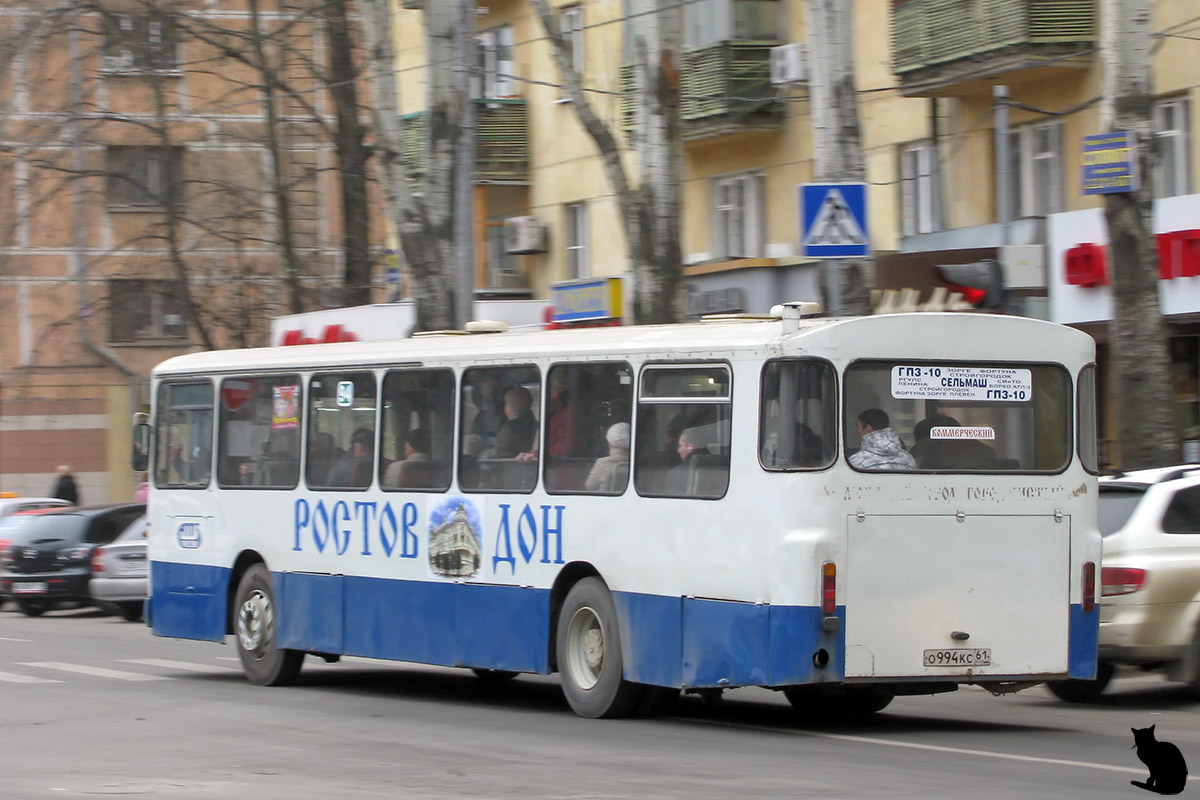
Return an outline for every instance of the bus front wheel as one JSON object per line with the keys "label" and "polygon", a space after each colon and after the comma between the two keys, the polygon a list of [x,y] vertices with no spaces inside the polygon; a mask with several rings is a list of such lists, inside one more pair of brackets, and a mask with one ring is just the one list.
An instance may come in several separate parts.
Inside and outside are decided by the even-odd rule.
{"label": "bus front wheel", "polygon": [[623,679],[622,654],[615,607],[607,587],[597,578],[585,578],[574,585],[567,595],[558,618],[556,644],[557,661],[565,697],[575,713],[584,718],[610,718],[627,716],[633,711],[643,688]]}
{"label": "bus front wheel", "polygon": [[245,675],[252,684],[270,686],[290,685],[295,682],[303,662],[305,652],[277,648],[276,609],[270,575],[263,564],[255,564],[246,571],[242,578],[237,592],[235,628],[237,648]]}

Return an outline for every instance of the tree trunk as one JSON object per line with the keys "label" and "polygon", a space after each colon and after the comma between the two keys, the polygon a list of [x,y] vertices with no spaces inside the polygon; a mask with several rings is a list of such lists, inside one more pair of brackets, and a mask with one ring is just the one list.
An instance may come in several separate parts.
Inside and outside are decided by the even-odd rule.
{"label": "tree trunk", "polygon": [[[389,0],[363,0],[369,67],[375,99],[373,125],[388,209],[396,228],[409,270],[410,286],[416,309],[416,330],[450,329],[454,324],[454,299],[446,267],[453,263],[451,204],[452,175],[446,173],[447,148],[452,150],[457,131],[451,128],[453,117],[444,106],[449,98],[442,97],[436,115],[433,101],[429,106],[426,145],[431,152],[423,180],[424,198],[414,198],[402,158],[401,111],[394,73],[395,63],[390,34],[392,29]],[[428,81],[430,101],[436,100],[435,87],[443,88],[453,81],[453,13],[433,14],[442,25],[431,28],[430,9],[425,12],[427,45],[437,48],[426,52],[426,60],[431,66]],[[429,3],[432,8],[444,7],[444,3]],[[433,152],[438,154],[438,164],[433,164]],[[445,27],[448,18],[451,29]]]}
{"label": "tree trunk", "polygon": [[354,44],[348,21],[346,0],[326,0],[325,11],[329,60],[328,83],[335,108],[337,123],[335,132],[343,213],[343,294],[346,305],[363,305],[371,302],[371,258],[369,248],[369,216],[366,174],[368,155],[364,142],[365,132],[360,120],[360,109],[356,85],[358,73],[353,60]]}
{"label": "tree trunk", "polygon": [[545,0],[531,0],[550,40],[561,80],[579,120],[598,149],[623,222],[629,268],[633,278],[633,318],[637,324],[676,322],[683,318],[682,250],[680,240],[680,188],[682,181],[682,153],[679,88],[682,5],[675,0],[642,0],[628,4],[629,13],[644,12],[625,23],[638,26],[635,51],[638,67],[638,108],[633,149],[639,154],[639,186],[632,189],[621,158],[619,139],[595,112],[583,88],[582,78],[571,66],[569,50],[552,9]]}
{"label": "tree trunk", "polygon": [[1157,158],[1153,134],[1148,0],[1105,0],[1103,19],[1104,33],[1105,102],[1102,114],[1108,132],[1128,131],[1136,134],[1140,185],[1135,192],[1106,195],[1105,212],[1112,266],[1113,316],[1109,331],[1115,387],[1121,468],[1128,469],[1176,463],[1181,458],[1171,410],[1171,379],[1165,332],[1158,294],[1158,260],[1152,225],[1153,181]]}
{"label": "tree trunk", "polygon": [[[864,182],[866,175],[854,72],[852,0],[808,0],[806,9],[812,60],[812,77],[810,92],[814,133],[814,179],[820,182]],[[826,305],[831,313],[843,315],[866,315],[871,313],[870,290],[874,278],[871,260],[836,259],[833,279],[826,281]]]}

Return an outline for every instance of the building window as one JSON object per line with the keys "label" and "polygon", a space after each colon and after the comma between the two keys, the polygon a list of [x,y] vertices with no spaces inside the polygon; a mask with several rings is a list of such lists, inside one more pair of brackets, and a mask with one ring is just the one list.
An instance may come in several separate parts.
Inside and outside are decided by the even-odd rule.
{"label": "building window", "polygon": [[719,260],[760,257],[764,249],[765,227],[762,198],[763,186],[763,177],[757,174],[744,174],[714,179],[712,186],[713,208],[713,256]]}
{"label": "building window", "polygon": [[114,146],[107,149],[106,158],[107,188],[107,204],[109,209],[162,209],[168,207],[168,200],[173,196],[178,202],[182,180],[183,150],[178,148]]}
{"label": "building window", "polygon": [[1054,121],[1027,125],[1016,129],[1011,133],[1012,183],[1013,217],[1043,217],[1049,214],[1061,212],[1064,208],[1063,189],[1063,165],[1061,139],[1061,123]]}
{"label": "building window", "polygon": [[118,14],[105,17],[103,68],[110,71],[174,70],[178,68],[175,28],[170,16],[160,13],[139,15]]}
{"label": "building window", "polygon": [[1155,137],[1158,148],[1159,160],[1155,177],[1155,197],[1168,197],[1188,194],[1190,190],[1190,177],[1188,103],[1183,97],[1157,103],[1154,108]]}
{"label": "building window", "polygon": [[516,94],[512,56],[514,40],[512,26],[504,25],[482,33],[477,36],[479,51],[479,72],[482,77],[482,85],[478,84],[479,79],[473,79],[474,85],[473,96],[488,99],[498,99],[510,97]]}
{"label": "building window", "polygon": [[517,263],[517,256],[507,251],[504,235],[504,217],[488,219],[486,226],[487,264],[488,283],[487,289],[509,289],[526,288],[527,282]]}
{"label": "building window", "polygon": [[132,343],[157,340],[183,339],[187,338],[186,307],[181,284],[174,280],[152,279],[110,279],[109,284],[110,328],[109,341],[115,343]]}
{"label": "building window", "polygon": [[782,2],[778,0],[694,0],[685,5],[685,46],[698,47],[722,41],[734,40],[743,41],[774,41],[780,39]]}
{"label": "building window", "polygon": [[930,142],[905,145],[901,150],[901,174],[903,235],[907,236],[934,232],[941,229],[941,209],[938,172],[939,164],[935,147]]}
{"label": "building window", "polygon": [[566,205],[566,225],[567,279],[586,278],[589,274],[587,249],[588,243],[588,234],[586,204],[582,203],[575,203]]}
{"label": "building window", "polygon": [[[583,17],[583,6],[571,6],[562,9],[560,13],[560,26],[563,38],[570,54],[570,61],[572,68],[576,74],[582,76],[585,69]],[[566,97],[565,85],[562,94]]]}

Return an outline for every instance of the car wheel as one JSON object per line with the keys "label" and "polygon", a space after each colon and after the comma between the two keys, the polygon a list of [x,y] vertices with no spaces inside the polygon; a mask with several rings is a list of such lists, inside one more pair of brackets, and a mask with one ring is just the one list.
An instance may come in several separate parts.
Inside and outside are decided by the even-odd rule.
{"label": "car wheel", "polygon": [[247,679],[253,684],[271,686],[289,685],[295,682],[303,662],[305,652],[277,648],[276,609],[270,575],[263,564],[255,564],[246,571],[240,582],[235,601],[235,638],[240,659]]}
{"label": "car wheel", "polygon": [[835,690],[806,686],[784,688],[785,696],[794,708],[803,716],[814,721],[830,722],[871,716],[887,707],[894,698],[893,692],[885,686],[854,687]]}
{"label": "car wheel", "polygon": [[49,607],[48,601],[34,600],[22,600],[17,602],[19,610],[25,615],[31,617],[38,617],[45,613]]}
{"label": "car wheel", "polygon": [[130,622],[136,622],[142,619],[143,613],[143,603],[139,601],[121,603],[119,607],[119,612],[123,619]]}
{"label": "car wheel", "polygon": [[644,688],[623,678],[622,652],[615,607],[607,587],[597,578],[585,578],[574,585],[567,595],[558,618],[556,644],[557,665],[561,675],[563,692],[570,706],[579,716],[587,718],[610,718],[628,716],[633,710]]}
{"label": "car wheel", "polygon": [[1097,678],[1089,680],[1072,679],[1048,682],[1046,686],[1055,696],[1064,701],[1078,703],[1090,703],[1098,700],[1113,677],[1114,669],[1112,664],[1105,662],[1099,662],[1097,666]]}

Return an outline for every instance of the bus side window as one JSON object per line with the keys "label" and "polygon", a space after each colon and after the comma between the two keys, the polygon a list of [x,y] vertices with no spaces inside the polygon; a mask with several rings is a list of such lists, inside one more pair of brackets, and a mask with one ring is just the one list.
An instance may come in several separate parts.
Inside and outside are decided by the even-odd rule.
{"label": "bus side window", "polygon": [[371,485],[374,470],[376,391],[375,376],[368,372],[316,374],[310,382],[307,424],[308,436],[306,478],[310,488],[335,489],[363,489]]}
{"label": "bus side window", "polygon": [[812,359],[788,359],[770,361],[763,367],[760,418],[760,464],[768,470],[824,469],[832,464],[836,455],[836,389],[835,372],[829,363]]}
{"label": "bus side window", "polygon": [[271,377],[236,377],[223,379],[219,393],[218,482],[222,488],[266,488],[293,489],[299,480],[300,438],[301,381],[298,375]]}
{"label": "bus side window", "polygon": [[466,492],[530,492],[536,486],[539,456],[538,442],[541,378],[537,367],[522,365],[498,367],[474,367],[464,370],[460,395],[460,412],[464,421],[460,431],[459,454],[459,486]]}
{"label": "bus side window", "polygon": [[622,494],[628,481],[632,403],[632,369],[625,363],[584,363],[553,365],[547,375],[548,397],[543,436],[543,458],[545,465],[545,487],[549,493],[587,493]]}
{"label": "bus side window", "polygon": [[634,480],[639,495],[717,499],[725,494],[729,479],[731,412],[731,374],[725,365],[657,365],[643,370],[638,406],[638,438],[635,456]]}
{"label": "bus side window", "polygon": [[432,370],[403,370],[389,372],[384,376],[381,409],[380,464],[380,484],[385,489],[443,491],[449,488],[453,461],[453,416],[454,376],[450,369]]}
{"label": "bus side window", "polygon": [[157,403],[156,444],[154,471],[156,487],[163,487],[199,489],[208,486],[211,470],[213,425],[213,386],[206,380],[199,382],[160,385]]}

